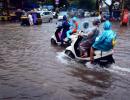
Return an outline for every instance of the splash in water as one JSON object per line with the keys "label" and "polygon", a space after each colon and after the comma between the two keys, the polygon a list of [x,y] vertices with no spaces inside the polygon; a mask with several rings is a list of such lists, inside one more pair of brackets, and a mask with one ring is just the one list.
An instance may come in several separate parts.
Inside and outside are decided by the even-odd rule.
{"label": "splash in water", "polygon": [[108,71],[116,73],[122,75],[128,75],[126,74],[130,73],[130,69],[128,68],[123,68],[115,64],[112,64],[110,68],[107,69]]}
{"label": "splash in water", "polygon": [[115,64],[108,65],[110,66],[107,68],[105,67],[103,68],[99,65],[98,64],[94,65],[89,62],[88,61],[85,65],[87,68],[98,71],[102,71],[105,70],[103,71],[107,70],[107,71],[121,75],[128,75],[126,74],[130,73],[130,69],[128,68],[123,68]]}
{"label": "splash in water", "polygon": [[57,52],[57,56],[56,56],[58,59],[58,61],[64,64],[69,65],[70,64],[70,60],[72,59],[66,57],[65,52],[64,54],[64,50],[63,52]]}

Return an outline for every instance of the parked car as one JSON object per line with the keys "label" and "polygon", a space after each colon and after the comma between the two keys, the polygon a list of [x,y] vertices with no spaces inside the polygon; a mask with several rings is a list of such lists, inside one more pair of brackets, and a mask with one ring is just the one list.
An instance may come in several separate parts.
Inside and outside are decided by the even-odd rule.
{"label": "parked car", "polygon": [[90,16],[93,17],[98,16],[98,12],[94,11],[92,11],[91,13],[90,11]]}
{"label": "parked car", "polygon": [[90,17],[90,12],[86,11],[84,13],[84,17]]}
{"label": "parked car", "polygon": [[71,17],[77,16],[78,9],[74,8],[73,9],[69,9],[68,11],[68,15]]}
{"label": "parked car", "polygon": [[52,22],[53,18],[53,13],[50,11],[37,11],[39,12],[41,16],[42,22]]}
{"label": "parked car", "polygon": [[30,26],[29,19],[26,15],[22,15],[21,18],[21,26]]}
{"label": "parked car", "polygon": [[77,14],[79,18],[83,18],[84,16],[84,10],[82,9],[78,9],[78,10]]}
{"label": "parked car", "polygon": [[68,13],[65,11],[63,11],[59,13],[58,16],[58,20],[63,20],[63,16],[66,15],[68,18]]}
{"label": "parked car", "polygon": [[19,21],[21,20],[22,15],[26,14],[25,13],[25,12],[19,9],[15,12],[16,18],[16,20]]}

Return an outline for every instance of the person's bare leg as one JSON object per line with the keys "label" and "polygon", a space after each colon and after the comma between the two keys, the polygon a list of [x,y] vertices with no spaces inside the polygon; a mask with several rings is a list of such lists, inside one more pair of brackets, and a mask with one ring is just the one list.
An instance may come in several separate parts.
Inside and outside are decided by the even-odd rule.
{"label": "person's bare leg", "polygon": [[90,53],[90,62],[93,63],[94,59],[94,50],[91,46]]}

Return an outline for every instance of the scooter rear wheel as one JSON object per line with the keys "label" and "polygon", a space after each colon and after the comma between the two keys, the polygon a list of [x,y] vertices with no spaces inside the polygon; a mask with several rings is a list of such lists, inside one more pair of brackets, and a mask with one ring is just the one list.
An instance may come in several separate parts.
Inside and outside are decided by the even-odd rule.
{"label": "scooter rear wheel", "polygon": [[56,45],[57,44],[55,40],[52,38],[51,40],[51,44]]}

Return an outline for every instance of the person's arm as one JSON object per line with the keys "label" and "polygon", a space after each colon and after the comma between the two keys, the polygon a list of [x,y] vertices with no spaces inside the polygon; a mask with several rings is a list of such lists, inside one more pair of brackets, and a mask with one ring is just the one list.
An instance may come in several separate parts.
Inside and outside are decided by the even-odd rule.
{"label": "person's arm", "polygon": [[91,31],[86,34],[86,35],[89,39],[92,35],[94,33]]}
{"label": "person's arm", "polygon": [[87,33],[87,37],[90,38],[93,36],[94,36],[95,32],[96,32],[97,28],[93,28]]}

